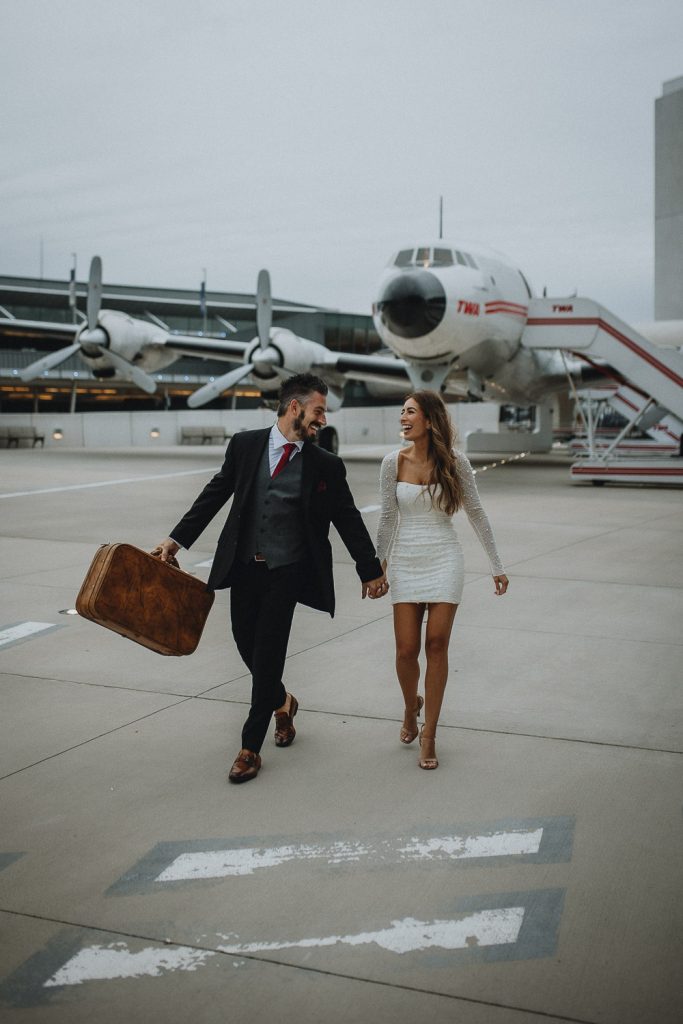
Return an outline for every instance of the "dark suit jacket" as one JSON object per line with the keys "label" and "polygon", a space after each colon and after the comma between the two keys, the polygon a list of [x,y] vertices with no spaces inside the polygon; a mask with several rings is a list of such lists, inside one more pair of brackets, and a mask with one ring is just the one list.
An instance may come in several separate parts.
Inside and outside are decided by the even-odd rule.
{"label": "dark suit jacket", "polygon": [[[355,562],[360,581],[365,582],[382,576],[382,570],[369,535],[354,501],[346,480],[346,469],[341,459],[307,441],[300,456],[303,460],[302,473],[302,499],[305,533],[309,554],[301,603],[334,614],[335,601],[329,528],[333,523]],[[260,460],[268,441],[270,428],[237,433],[230,441],[222,468],[205,487],[186,514],[169,535],[186,549],[190,547],[217,513],[234,494],[234,499],[219,539],[207,586],[212,590],[229,587],[238,546],[241,521]]]}

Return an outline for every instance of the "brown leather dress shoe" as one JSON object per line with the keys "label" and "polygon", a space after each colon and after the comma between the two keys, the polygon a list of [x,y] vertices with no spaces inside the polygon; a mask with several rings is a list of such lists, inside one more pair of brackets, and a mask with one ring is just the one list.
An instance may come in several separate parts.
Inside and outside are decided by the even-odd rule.
{"label": "brown leather dress shoe", "polygon": [[293,723],[293,719],[297,712],[298,708],[298,701],[293,695],[289,694],[290,702],[290,709],[289,713],[282,711],[275,711],[276,726],[274,735],[276,747],[288,747],[294,740],[296,733]]}
{"label": "brown leather dress shoe", "polygon": [[257,775],[262,763],[260,755],[245,749],[241,749],[230,770],[228,777],[231,782],[236,783],[242,783],[254,779]]}

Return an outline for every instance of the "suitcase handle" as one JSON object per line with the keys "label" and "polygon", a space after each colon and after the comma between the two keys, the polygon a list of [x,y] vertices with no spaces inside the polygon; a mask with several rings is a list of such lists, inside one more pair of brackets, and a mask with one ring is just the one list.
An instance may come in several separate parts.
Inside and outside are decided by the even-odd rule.
{"label": "suitcase handle", "polygon": [[[189,575],[196,580],[197,578],[194,572],[188,572],[187,569],[184,569],[174,554],[165,560],[164,565],[169,565],[173,568],[178,570],[178,572],[184,572],[185,575]],[[157,547],[152,551],[150,553],[153,558],[161,558],[161,552]]]}
{"label": "suitcase handle", "polygon": [[[178,561],[175,556],[171,556],[165,563],[175,568],[179,569],[181,568]],[[156,548],[148,553],[154,557],[160,558],[161,554],[161,548]]]}

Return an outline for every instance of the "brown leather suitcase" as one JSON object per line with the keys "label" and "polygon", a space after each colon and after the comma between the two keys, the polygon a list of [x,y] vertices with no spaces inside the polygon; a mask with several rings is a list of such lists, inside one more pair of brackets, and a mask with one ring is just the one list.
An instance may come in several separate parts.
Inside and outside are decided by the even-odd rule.
{"label": "brown leather suitcase", "polygon": [[76,599],[76,609],[80,615],[163,655],[189,655],[196,649],[215,595],[200,580],[146,552],[126,543],[115,543],[99,546]]}

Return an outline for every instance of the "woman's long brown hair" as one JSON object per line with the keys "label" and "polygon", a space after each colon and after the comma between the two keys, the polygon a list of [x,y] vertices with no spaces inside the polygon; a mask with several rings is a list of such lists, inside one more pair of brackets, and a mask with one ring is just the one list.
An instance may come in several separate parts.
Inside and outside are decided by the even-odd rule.
{"label": "woman's long brown hair", "polygon": [[[453,515],[462,505],[462,486],[458,476],[455,456],[453,450],[456,439],[456,432],[442,398],[437,392],[423,388],[409,394],[406,400],[412,399],[416,402],[431,426],[428,453],[433,465],[432,475],[428,487],[431,499],[447,515]],[[437,495],[437,488],[441,489]]]}

